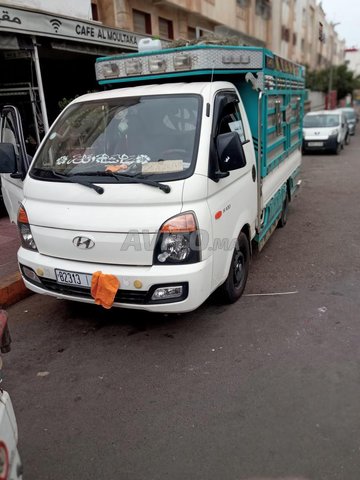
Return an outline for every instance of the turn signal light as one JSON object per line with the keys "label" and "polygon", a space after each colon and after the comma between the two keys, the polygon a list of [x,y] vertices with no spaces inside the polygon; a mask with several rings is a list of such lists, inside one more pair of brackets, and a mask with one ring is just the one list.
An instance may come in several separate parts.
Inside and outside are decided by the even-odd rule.
{"label": "turn signal light", "polygon": [[191,233],[197,231],[197,227],[195,218],[192,213],[184,213],[186,214],[181,214],[172,218],[168,220],[163,224],[161,228],[160,233]]}
{"label": "turn signal light", "polygon": [[21,204],[20,207],[18,211],[18,215],[17,219],[18,223],[23,223],[28,224],[29,222],[27,214],[25,209]]}

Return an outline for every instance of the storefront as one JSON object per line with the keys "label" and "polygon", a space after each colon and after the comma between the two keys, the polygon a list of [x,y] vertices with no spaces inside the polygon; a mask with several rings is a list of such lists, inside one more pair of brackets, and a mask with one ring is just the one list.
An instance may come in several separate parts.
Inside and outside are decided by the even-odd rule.
{"label": "storefront", "polygon": [[106,55],[136,51],[138,42],[143,36],[122,30],[106,27],[99,23],[22,8],[14,8],[0,3],[0,105],[11,104],[18,106],[22,117],[30,155],[45,131],[61,110],[71,99],[84,93],[98,89],[95,79],[94,66],[96,57]]}

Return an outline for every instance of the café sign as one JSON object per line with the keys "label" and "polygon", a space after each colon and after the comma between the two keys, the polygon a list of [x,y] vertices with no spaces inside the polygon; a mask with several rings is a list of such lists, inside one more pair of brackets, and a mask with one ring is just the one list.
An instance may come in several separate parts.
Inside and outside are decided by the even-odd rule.
{"label": "caf\u00e9 sign", "polygon": [[96,22],[86,21],[79,21],[73,18],[43,13],[42,12],[18,8],[14,8],[0,4],[0,32],[18,33],[41,36],[97,44],[114,47],[118,46],[132,50],[137,50],[138,41],[144,36],[123,30],[104,26]]}

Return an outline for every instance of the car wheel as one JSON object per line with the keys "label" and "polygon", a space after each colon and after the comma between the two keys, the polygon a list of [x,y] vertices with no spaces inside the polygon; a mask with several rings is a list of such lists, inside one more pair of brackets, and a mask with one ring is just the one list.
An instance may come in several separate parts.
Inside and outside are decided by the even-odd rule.
{"label": "car wheel", "polygon": [[335,155],[339,155],[341,151],[341,143],[337,143],[335,148],[333,152]]}
{"label": "car wheel", "polygon": [[280,219],[279,218],[278,226],[279,228],[283,228],[285,226],[287,222],[289,206],[289,201],[288,196],[287,194],[283,204],[283,207]]}
{"label": "car wheel", "polygon": [[237,243],[234,250],[229,271],[228,276],[224,284],[220,286],[218,291],[220,299],[224,303],[233,303],[239,299],[243,293],[246,285],[249,270],[250,260],[250,249],[248,237],[244,233],[240,233]]}

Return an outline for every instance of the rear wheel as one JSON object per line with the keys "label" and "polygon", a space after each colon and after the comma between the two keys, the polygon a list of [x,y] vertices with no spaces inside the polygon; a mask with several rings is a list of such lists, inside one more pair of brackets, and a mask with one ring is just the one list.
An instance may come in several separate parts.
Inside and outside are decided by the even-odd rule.
{"label": "rear wheel", "polygon": [[287,222],[289,205],[289,199],[287,194],[283,204],[283,207],[280,219],[279,218],[278,226],[279,228],[283,228],[285,226]]}
{"label": "rear wheel", "polygon": [[233,254],[228,276],[224,284],[220,287],[218,292],[221,300],[225,303],[233,303],[239,299],[243,293],[246,285],[249,270],[250,258],[250,252],[249,241],[246,235],[242,232],[239,236]]}

